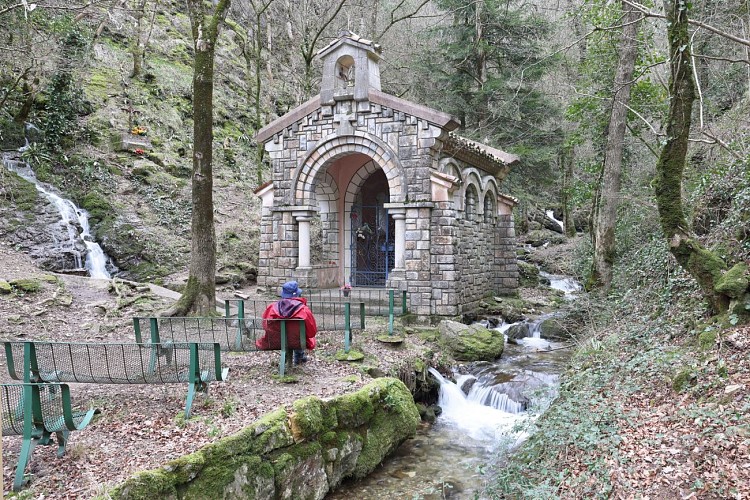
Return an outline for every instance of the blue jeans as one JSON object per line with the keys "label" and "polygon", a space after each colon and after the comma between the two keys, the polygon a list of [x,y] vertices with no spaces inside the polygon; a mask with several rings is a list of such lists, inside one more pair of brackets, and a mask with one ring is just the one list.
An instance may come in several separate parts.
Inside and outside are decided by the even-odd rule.
{"label": "blue jeans", "polygon": [[293,363],[297,364],[298,363],[307,361],[307,357],[305,353],[305,350],[301,349],[295,349],[293,352]]}

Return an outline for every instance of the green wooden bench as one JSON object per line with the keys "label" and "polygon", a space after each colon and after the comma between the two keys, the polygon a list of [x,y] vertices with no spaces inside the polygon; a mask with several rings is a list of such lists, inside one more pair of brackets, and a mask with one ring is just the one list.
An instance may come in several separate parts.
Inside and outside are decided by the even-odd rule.
{"label": "green wooden bench", "polygon": [[[166,343],[184,343],[188,342],[207,343],[218,343],[221,350],[235,352],[257,351],[256,341],[265,334],[262,324],[262,320],[214,317],[134,317],[133,321],[136,343],[149,342],[153,344]],[[279,367],[279,374],[283,376],[287,366],[292,360],[286,332],[287,322],[297,321],[301,323],[300,329],[301,345],[305,345],[306,340],[304,321],[299,319],[281,319],[277,320],[267,320],[280,322],[281,341],[283,345]],[[149,333],[144,341],[144,332]]]}
{"label": "green wooden bench", "polygon": [[2,421],[2,435],[21,435],[23,440],[19,455],[13,487],[13,491],[19,491],[24,484],[24,473],[36,444],[50,444],[52,434],[56,434],[58,447],[57,457],[63,457],[70,432],[85,428],[92,419],[95,411],[93,408],[86,411],[73,411],[68,384],[53,383],[43,384],[22,383],[24,384],[0,384],[0,398]]}
{"label": "green wooden bench", "polygon": [[[213,381],[223,381],[227,379],[228,369],[221,366],[221,353],[219,345],[215,343],[180,342],[160,343],[93,343],[71,342],[28,342],[4,341],[9,374],[13,379],[34,383],[51,382],[110,384],[149,384],[188,383],[188,390],[185,412],[186,419],[190,417],[191,408],[196,392],[207,392],[207,383]],[[24,371],[18,371],[17,367],[22,367]]]}

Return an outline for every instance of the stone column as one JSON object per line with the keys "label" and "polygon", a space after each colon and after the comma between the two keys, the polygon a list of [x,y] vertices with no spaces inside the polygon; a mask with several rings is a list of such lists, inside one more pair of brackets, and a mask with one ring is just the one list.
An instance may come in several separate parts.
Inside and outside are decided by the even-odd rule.
{"label": "stone column", "polygon": [[312,218],[308,214],[300,215],[294,214],[298,224],[298,263],[297,270],[309,269],[311,268],[310,257],[310,223]]}
{"label": "stone column", "polygon": [[394,220],[395,229],[394,242],[394,270],[403,270],[405,266],[405,261],[404,257],[405,253],[405,230],[406,226],[405,221],[405,213],[393,213],[392,216]]}

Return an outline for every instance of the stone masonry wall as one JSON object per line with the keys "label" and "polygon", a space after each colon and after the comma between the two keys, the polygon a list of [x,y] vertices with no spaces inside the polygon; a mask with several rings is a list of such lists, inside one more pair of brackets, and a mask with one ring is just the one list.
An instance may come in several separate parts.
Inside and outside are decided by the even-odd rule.
{"label": "stone masonry wall", "polygon": [[433,282],[430,264],[431,260],[430,248],[431,244],[431,221],[432,203],[416,203],[407,207],[405,221],[405,279],[409,295],[410,311],[416,315],[427,316],[433,313],[431,305]]}
{"label": "stone masonry wall", "polygon": [[496,284],[496,225],[492,222],[485,222],[479,219],[480,216],[474,215],[469,220],[463,219],[458,221],[459,232],[459,241],[457,247],[457,267],[460,277],[458,284],[461,291],[461,312],[472,308],[485,296],[497,293]]}
{"label": "stone masonry wall", "polygon": [[431,260],[430,260],[432,279],[432,313],[443,316],[456,316],[459,312],[459,301],[463,291],[457,264],[459,260],[456,251],[458,240],[459,230],[456,211],[453,206],[453,202],[435,203],[435,208],[432,212]]}
{"label": "stone masonry wall", "polygon": [[515,237],[514,224],[512,215],[502,215],[498,217],[497,230],[494,237],[495,241],[495,290],[501,294],[510,294],[516,291],[518,284],[518,273],[517,258],[515,244]]}

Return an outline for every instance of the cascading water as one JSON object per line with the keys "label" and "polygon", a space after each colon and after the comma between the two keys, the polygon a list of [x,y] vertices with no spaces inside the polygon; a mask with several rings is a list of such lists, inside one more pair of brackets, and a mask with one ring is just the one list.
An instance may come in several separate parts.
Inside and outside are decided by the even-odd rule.
{"label": "cascading water", "polygon": [[[84,210],[75,206],[70,200],[61,197],[52,191],[52,188],[39,181],[28,163],[12,159],[4,154],[2,160],[5,168],[17,174],[26,180],[34,184],[38,192],[51,202],[60,214],[61,224],[65,227],[68,237],[67,241],[56,242],[74,255],[77,267],[86,269],[91,277],[109,279],[111,276],[107,268],[108,259],[99,245],[93,238],[91,234],[88,219],[88,213]],[[86,248],[84,261],[80,252],[76,250],[78,240],[82,240]]]}
{"label": "cascading water", "polygon": [[564,226],[563,222],[559,220],[554,217],[554,213],[552,210],[548,210],[544,213],[546,214],[548,218],[557,223],[563,232],[564,232]]}
{"label": "cascading water", "polygon": [[565,294],[565,298],[569,300],[574,298],[576,293],[580,292],[582,289],[581,285],[574,278],[567,276],[550,274],[540,270],[540,275],[550,281],[550,287],[554,289],[562,291]]}
{"label": "cascading water", "polygon": [[542,338],[540,324],[552,315],[546,315],[534,320],[510,324],[503,323],[493,328],[507,336],[509,328],[521,329],[513,342],[507,342],[501,358],[493,362],[477,362],[463,366],[453,373],[455,383],[433,370],[429,371],[440,383],[439,402],[442,412],[434,425],[418,429],[416,437],[407,441],[370,476],[354,483],[346,483],[326,497],[333,500],[355,498],[363,500],[387,498],[466,499],[485,498],[485,487],[495,468],[527,438],[534,420],[543,413],[556,396],[560,375],[566,367],[569,354],[562,343]]}

